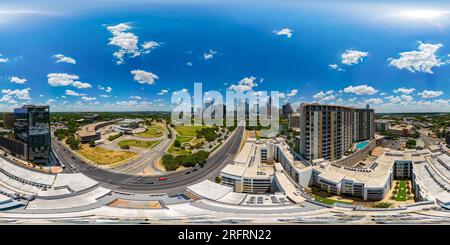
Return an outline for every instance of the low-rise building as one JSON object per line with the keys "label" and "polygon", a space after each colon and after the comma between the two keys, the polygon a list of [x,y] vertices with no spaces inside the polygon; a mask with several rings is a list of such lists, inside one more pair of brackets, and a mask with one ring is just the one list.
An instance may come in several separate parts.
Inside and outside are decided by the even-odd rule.
{"label": "low-rise building", "polygon": [[78,139],[82,143],[88,143],[89,141],[93,141],[100,140],[101,138],[101,134],[97,130],[100,128],[110,125],[114,124],[119,120],[112,120],[108,121],[100,122],[88,124],[82,127],[81,128],[81,129],[76,132],[76,135]]}
{"label": "low-rise building", "polygon": [[274,174],[274,169],[273,165],[269,165],[273,158],[273,153],[271,148],[264,142],[259,141],[251,137],[246,143],[236,158],[233,164],[229,164],[224,168],[220,172],[223,184],[234,188],[235,192],[254,193],[264,193],[273,191],[274,183],[273,184]]}
{"label": "low-rise building", "polygon": [[413,127],[413,125],[405,125],[401,124],[403,125],[396,125],[388,127],[388,132],[394,135],[401,137],[408,137],[411,133],[411,131]]}
{"label": "low-rise building", "polygon": [[388,129],[390,126],[390,121],[386,119],[378,119],[380,120],[375,120],[376,127],[376,131],[379,132],[384,132],[388,131]]}
{"label": "low-rise building", "polygon": [[131,128],[131,129],[139,127],[139,124],[144,122],[144,120],[142,119],[123,119],[125,120],[118,121],[118,125],[123,128]]}

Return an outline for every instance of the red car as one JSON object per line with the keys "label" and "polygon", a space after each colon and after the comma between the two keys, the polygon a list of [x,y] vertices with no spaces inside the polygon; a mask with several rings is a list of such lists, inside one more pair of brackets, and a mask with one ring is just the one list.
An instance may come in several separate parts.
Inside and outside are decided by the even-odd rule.
{"label": "red car", "polygon": [[157,180],[167,180],[167,178],[163,177],[161,177]]}

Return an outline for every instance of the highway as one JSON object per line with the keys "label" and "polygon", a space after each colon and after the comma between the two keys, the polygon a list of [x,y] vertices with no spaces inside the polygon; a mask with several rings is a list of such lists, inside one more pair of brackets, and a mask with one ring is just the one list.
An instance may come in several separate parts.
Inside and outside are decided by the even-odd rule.
{"label": "highway", "polygon": [[[101,186],[115,190],[125,192],[148,193],[181,193],[185,191],[186,186],[196,183],[205,179],[213,178],[218,175],[221,169],[228,164],[233,162],[235,157],[239,150],[243,138],[244,128],[242,126],[237,128],[231,137],[215,152],[211,155],[203,167],[197,166],[193,168],[173,173],[156,176],[140,176],[114,172],[96,167],[88,164],[79,158],[69,149],[55,139],[53,139],[52,146],[55,152],[58,156],[66,165],[74,170],[82,173],[100,183]],[[159,180],[162,176],[166,180]]]}

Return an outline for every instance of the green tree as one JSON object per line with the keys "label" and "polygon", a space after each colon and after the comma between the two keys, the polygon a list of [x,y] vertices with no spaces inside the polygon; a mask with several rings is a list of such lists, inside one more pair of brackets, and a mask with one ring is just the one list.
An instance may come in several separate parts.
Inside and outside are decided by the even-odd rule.
{"label": "green tree", "polygon": [[177,164],[173,155],[167,154],[162,157],[162,163],[164,167],[167,171],[173,171],[177,169],[178,168],[178,164]]}
{"label": "green tree", "polygon": [[222,182],[222,178],[220,176],[216,176],[215,181],[216,183],[220,184]]}

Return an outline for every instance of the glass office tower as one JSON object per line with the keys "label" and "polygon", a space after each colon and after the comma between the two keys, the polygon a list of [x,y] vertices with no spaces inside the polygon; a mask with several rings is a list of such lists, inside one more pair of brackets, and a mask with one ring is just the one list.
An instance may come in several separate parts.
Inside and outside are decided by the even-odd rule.
{"label": "glass office tower", "polygon": [[49,106],[43,106],[25,105],[20,108],[14,109],[14,126],[15,138],[27,144],[28,152],[28,160],[36,162],[46,162],[49,158],[51,144],[50,129],[50,119]]}

